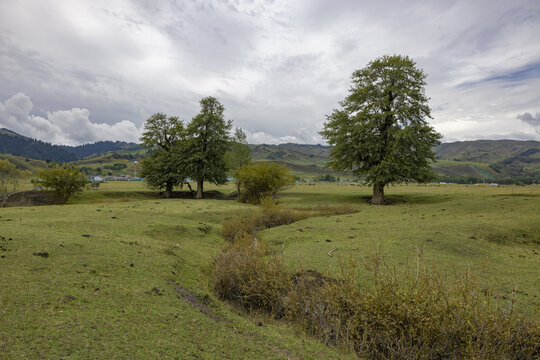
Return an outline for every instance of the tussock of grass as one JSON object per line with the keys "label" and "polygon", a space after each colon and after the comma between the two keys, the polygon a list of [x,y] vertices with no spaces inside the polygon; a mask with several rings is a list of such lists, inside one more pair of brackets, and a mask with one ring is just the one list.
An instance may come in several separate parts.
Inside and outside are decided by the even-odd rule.
{"label": "tussock of grass", "polygon": [[269,260],[264,259],[265,249],[263,244],[257,241],[247,234],[235,237],[234,241],[228,244],[226,248],[219,252],[215,258],[214,269],[212,280],[214,289],[221,300],[232,300],[248,310],[260,309],[274,314],[282,312],[284,296],[290,287],[287,275],[283,270],[281,261],[275,257]]}

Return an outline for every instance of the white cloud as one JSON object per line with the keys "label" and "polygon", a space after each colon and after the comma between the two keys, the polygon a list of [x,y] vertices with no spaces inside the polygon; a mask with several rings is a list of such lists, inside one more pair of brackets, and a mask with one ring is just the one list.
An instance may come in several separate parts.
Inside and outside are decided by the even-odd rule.
{"label": "white cloud", "polygon": [[59,110],[47,113],[47,117],[32,115],[31,112],[33,105],[29,97],[22,93],[17,93],[4,103],[0,103],[0,127],[7,128],[28,137],[40,139],[55,144],[76,145],[103,140],[116,140],[137,142],[141,131],[130,121],[124,120],[111,125],[103,123],[94,123],[90,121],[90,113],[88,109],[73,108],[69,110]]}

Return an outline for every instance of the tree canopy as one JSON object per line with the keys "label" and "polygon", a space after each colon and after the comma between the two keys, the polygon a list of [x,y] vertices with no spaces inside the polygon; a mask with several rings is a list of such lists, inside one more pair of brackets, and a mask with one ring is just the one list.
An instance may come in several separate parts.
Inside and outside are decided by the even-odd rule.
{"label": "tree canopy", "polygon": [[430,163],[436,159],[432,148],[439,144],[441,136],[427,123],[426,118],[432,118],[425,93],[426,76],[410,57],[397,55],[391,56],[386,55],[369,63],[365,68],[355,71],[352,75],[352,84],[349,94],[328,117],[321,134],[333,148],[330,153],[331,158],[330,165],[337,171],[351,171],[365,179],[373,188],[372,204],[384,204],[384,187],[390,183],[414,180],[424,183],[434,178]]}
{"label": "tree canopy", "polygon": [[162,113],[156,113],[146,120],[145,126],[145,130],[141,139],[143,146],[151,152],[151,155],[143,160],[143,168],[142,175],[145,179],[149,187],[157,189],[163,189],[165,197],[172,197],[172,192],[174,187],[183,185],[188,176],[186,168],[186,160],[184,156],[186,133],[183,122],[177,117],[168,117]]}
{"label": "tree canopy", "polygon": [[203,182],[208,181],[215,184],[224,184],[227,180],[227,168],[225,160],[225,153],[227,152],[230,142],[230,138],[229,133],[232,126],[231,121],[226,121],[224,117],[224,107],[215,97],[207,97],[200,100],[201,110],[192,120],[188,125],[186,130],[187,136],[186,146],[187,164],[187,169],[191,178],[197,181],[197,189],[196,198],[201,199],[203,192]]}
{"label": "tree canopy", "polygon": [[41,181],[41,185],[45,188],[51,190],[60,203],[65,203],[75,192],[81,192],[88,183],[86,177],[77,167],[66,164],[60,165],[61,164],[56,164],[46,169],[38,171],[38,176]]}

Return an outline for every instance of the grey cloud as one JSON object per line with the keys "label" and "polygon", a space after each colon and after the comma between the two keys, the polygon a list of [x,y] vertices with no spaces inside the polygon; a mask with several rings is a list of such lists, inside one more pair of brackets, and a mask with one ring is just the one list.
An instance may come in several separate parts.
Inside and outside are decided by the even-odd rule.
{"label": "grey cloud", "polygon": [[540,134],[540,113],[536,113],[534,116],[527,112],[522,114],[517,115],[517,119],[518,119],[534,127],[537,133]]}

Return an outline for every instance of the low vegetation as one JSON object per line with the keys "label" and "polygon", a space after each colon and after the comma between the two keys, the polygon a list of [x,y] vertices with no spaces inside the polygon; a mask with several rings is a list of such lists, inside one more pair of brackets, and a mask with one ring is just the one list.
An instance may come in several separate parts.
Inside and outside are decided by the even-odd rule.
{"label": "low vegetation", "polygon": [[[223,231],[230,241],[215,257],[212,280],[214,289],[220,299],[233,301],[249,311],[266,311],[277,319],[285,318],[326,343],[344,348],[370,358],[383,359],[493,358],[498,357],[509,359],[532,359],[540,354],[540,326],[514,309],[514,298],[506,307],[494,303],[492,290],[480,284],[470,269],[451,277],[425,267],[419,251],[415,271],[398,272],[384,261],[379,254],[368,256],[361,269],[354,260],[342,265],[340,276],[332,278],[312,270],[302,271],[292,274],[285,272],[281,255],[270,256],[257,231],[274,226],[274,216],[268,216],[268,205],[264,204],[258,216],[232,220],[224,224]],[[275,206],[269,208],[272,214],[281,214]]]}
{"label": "low vegetation", "polygon": [[280,191],[293,184],[296,180],[285,166],[272,163],[264,162],[245,166],[240,169],[237,174],[237,179],[240,184],[240,201],[247,202],[254,204],[258,204],[263,198],[272,198]]}
{"label": "low vegetation", "polygon": [[38,179],[40,186],[51,191],[60,203],[65,203],[74,194],[82,191],[88,183],[86,177],[77,167],[66,164],[62,165],[56,164],[38,172]]}

